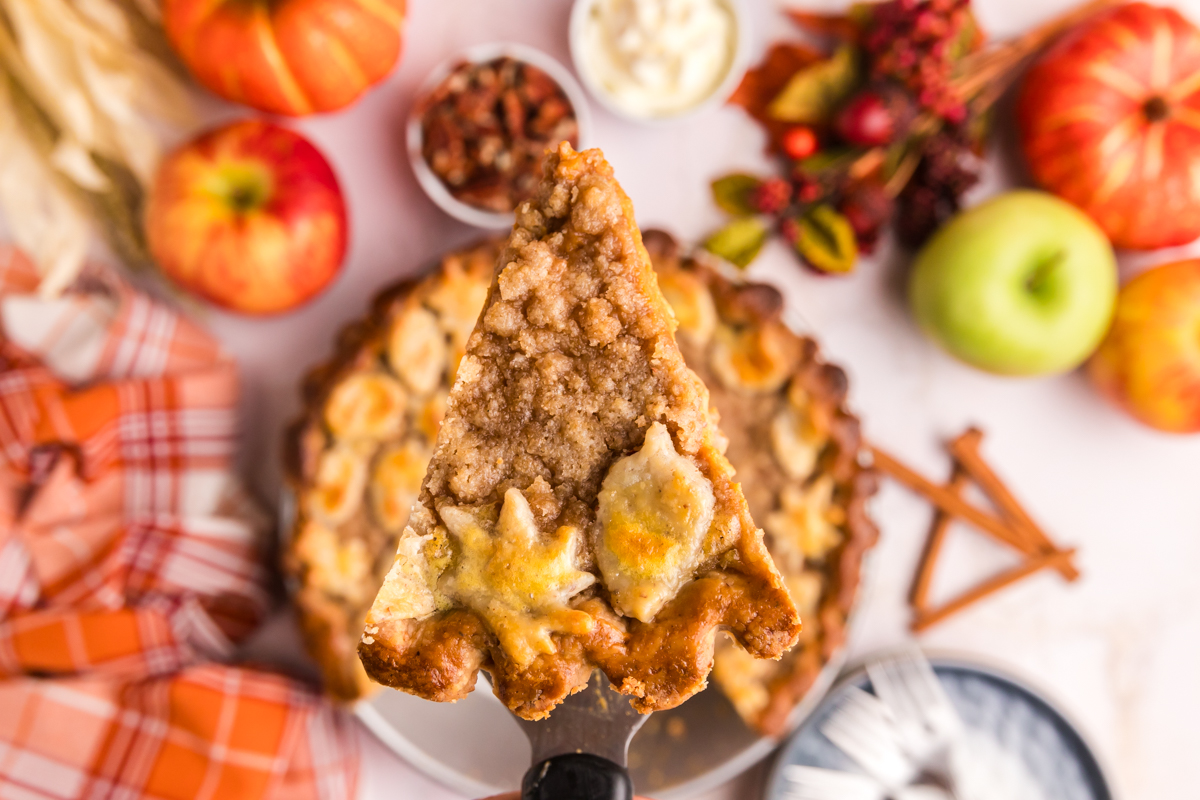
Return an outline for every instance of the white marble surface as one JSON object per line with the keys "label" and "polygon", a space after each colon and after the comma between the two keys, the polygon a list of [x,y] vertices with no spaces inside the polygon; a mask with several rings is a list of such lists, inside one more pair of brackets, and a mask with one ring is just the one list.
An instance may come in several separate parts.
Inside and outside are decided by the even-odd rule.
{"label": "white marble surface", "polygon": [[[939,443],[973,422],[987,429],[986,455],[1053,537],[1078,547],[1083,578],[1071,586],[1050,574],[1036,576],[940,626],[921,639],[929,647],[959,651],[1010,667],[1045,688],[1080,724],[1110,768],[1120,797],[1177,798],[1194,793],[1193,761],[1200,744],[1200,583],[1195,576],[1200,563],[1200,437],[1173,438],[1143,429],[1102,403],[1079,374],[1037,381],[990,377],[952,361],[919,336],[900,298],[905,264],[890,257],[888,247],[846,279],[820,279],[801,271],[787,252],[773,244],[754,267],[755,276],[779,283],[832,359],[846,367],[868,437],[934,477],[948,471]],[[244,381],[245,469],[264,500],[278,495],[280,428],[297,410],[296,382],[308,364],[327,353],[333,331],[360,314],[379,285],[419,271],[441,252],[473,237],[473,231],[447,218],[422,195],[405,160],[402,133],[413,90],[435,64],[463,46],[494,40],[522,40],[567,62],[566,27],[570,3],[562,0],[413,0],[407,48],[397,73],[348,113],[297,122],[329,155],[346,189],[354,228],[346,271],[331,290],[301,311],[265,322],[200,312],[240,361]],[[722,221],[706,193],[710,178],[732,168],[764,168],[759,131],[738,111],[724,108],[688,123],[649,128],[622,122],[593,104],[596,143],[604,148],[645,225],[664,226],[684,238],[700,237]],[[931,514],[924,504],[894,485],[886,485],[874,509],[883,531],[855,653],[902,642],[907,635],[906,593]],[[454,797],[368,739],[361,794],[364,800],[450,800]],[[975,0],[979,16],[993,35],[1006,36],[1070,4],[1070,0]],[[963,530],[948,545],[944,566],[965,580],[1007,566],[1009,554]],[[753,0],[759,45],[788,31],[769,0]],[[711,800],[756,797],[757,775],[753,774],[706,796]],[[1192,18],[1200,21],[1200,0],[1185,0]],[[939,581],[936,593],[953,592],[955,580]],[[1166,261],[1170,253],[1140,258],[1142,264]],[[237,116],[237,109],[217,108],[214,117]],[[983,194],[1005,182],[994,174]]]}

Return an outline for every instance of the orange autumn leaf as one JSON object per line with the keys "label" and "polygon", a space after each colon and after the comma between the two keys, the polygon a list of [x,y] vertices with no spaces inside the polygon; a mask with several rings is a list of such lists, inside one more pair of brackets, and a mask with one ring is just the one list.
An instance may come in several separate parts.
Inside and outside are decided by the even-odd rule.
{"label": "orange autumn leaf", "polygon": [[743,107],[748,114],[766,128],[769,138],[768,151],[779,152],[781,135],[790,125],[771,118],[767,110],[771,102],[798,71],[814,64],[825,58],[824,54],[808,45],[792,42],[777,42],[771,46],[761,63],[747,71],[738,87],[729,99],[729,103]]}

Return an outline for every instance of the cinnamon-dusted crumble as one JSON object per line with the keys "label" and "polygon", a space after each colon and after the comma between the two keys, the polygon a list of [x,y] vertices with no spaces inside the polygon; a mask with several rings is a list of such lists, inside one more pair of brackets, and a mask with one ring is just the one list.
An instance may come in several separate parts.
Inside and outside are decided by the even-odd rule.
{"label": "cinnamon-dusted crumble", "polygon": [[542,718],[600,667],[642,712],[673,707],[704,687],[712,663],[715,634],[723,628],[758,658],[779,658],[799,636],[799,618],[724,455],[705,387],[685,363],[673,337],[674,319],[658,285],[627,199],[598,150],[577,153],[565,142],[547,156],[544,179],[534,199],[520,207],[480,318],[466,348],[420,497],[400,540],[395,561],[368,615],[359,653],[367,672],[378,681],[433,700],[458,700],[473,688],[479,668],[490,671],[497,695],[521,717]]}

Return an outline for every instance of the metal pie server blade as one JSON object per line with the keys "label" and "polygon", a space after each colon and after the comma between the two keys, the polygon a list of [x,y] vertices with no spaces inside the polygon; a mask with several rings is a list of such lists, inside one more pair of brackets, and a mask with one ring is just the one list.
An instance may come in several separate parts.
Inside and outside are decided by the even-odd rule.
{"label": "metal pie server blade", "polygon": [[584,689],[568,698],[552,711],[548,719],[531,721],[516,717],[532,748],[532,765],[526,773],[522,785],[522,800],[632,800],[632,785],[627,768],[627,756],[630,740],[650,715],[636,712],[627,697],[615,691],[607,677],[601,671],[595,671]]}

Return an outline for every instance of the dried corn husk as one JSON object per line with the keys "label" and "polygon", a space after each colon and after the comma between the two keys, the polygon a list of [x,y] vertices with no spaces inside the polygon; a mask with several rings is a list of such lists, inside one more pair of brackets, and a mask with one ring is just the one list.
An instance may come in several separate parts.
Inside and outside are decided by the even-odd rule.
{"label": "dried corn husk", "polygon": [[192,121],[186,90],[181,80],[165,65],[153,22],[136,0],[0,0],[0,167],[0,207],[7,216],[17,242],[33,254],[43,274],[42,292],[50,295],[69,285],[83,264],[89,215],[124,261],[136,267],[149,262],[140,221],[143,198],[161,154],[161,134],[169,127],[187,125]]}

